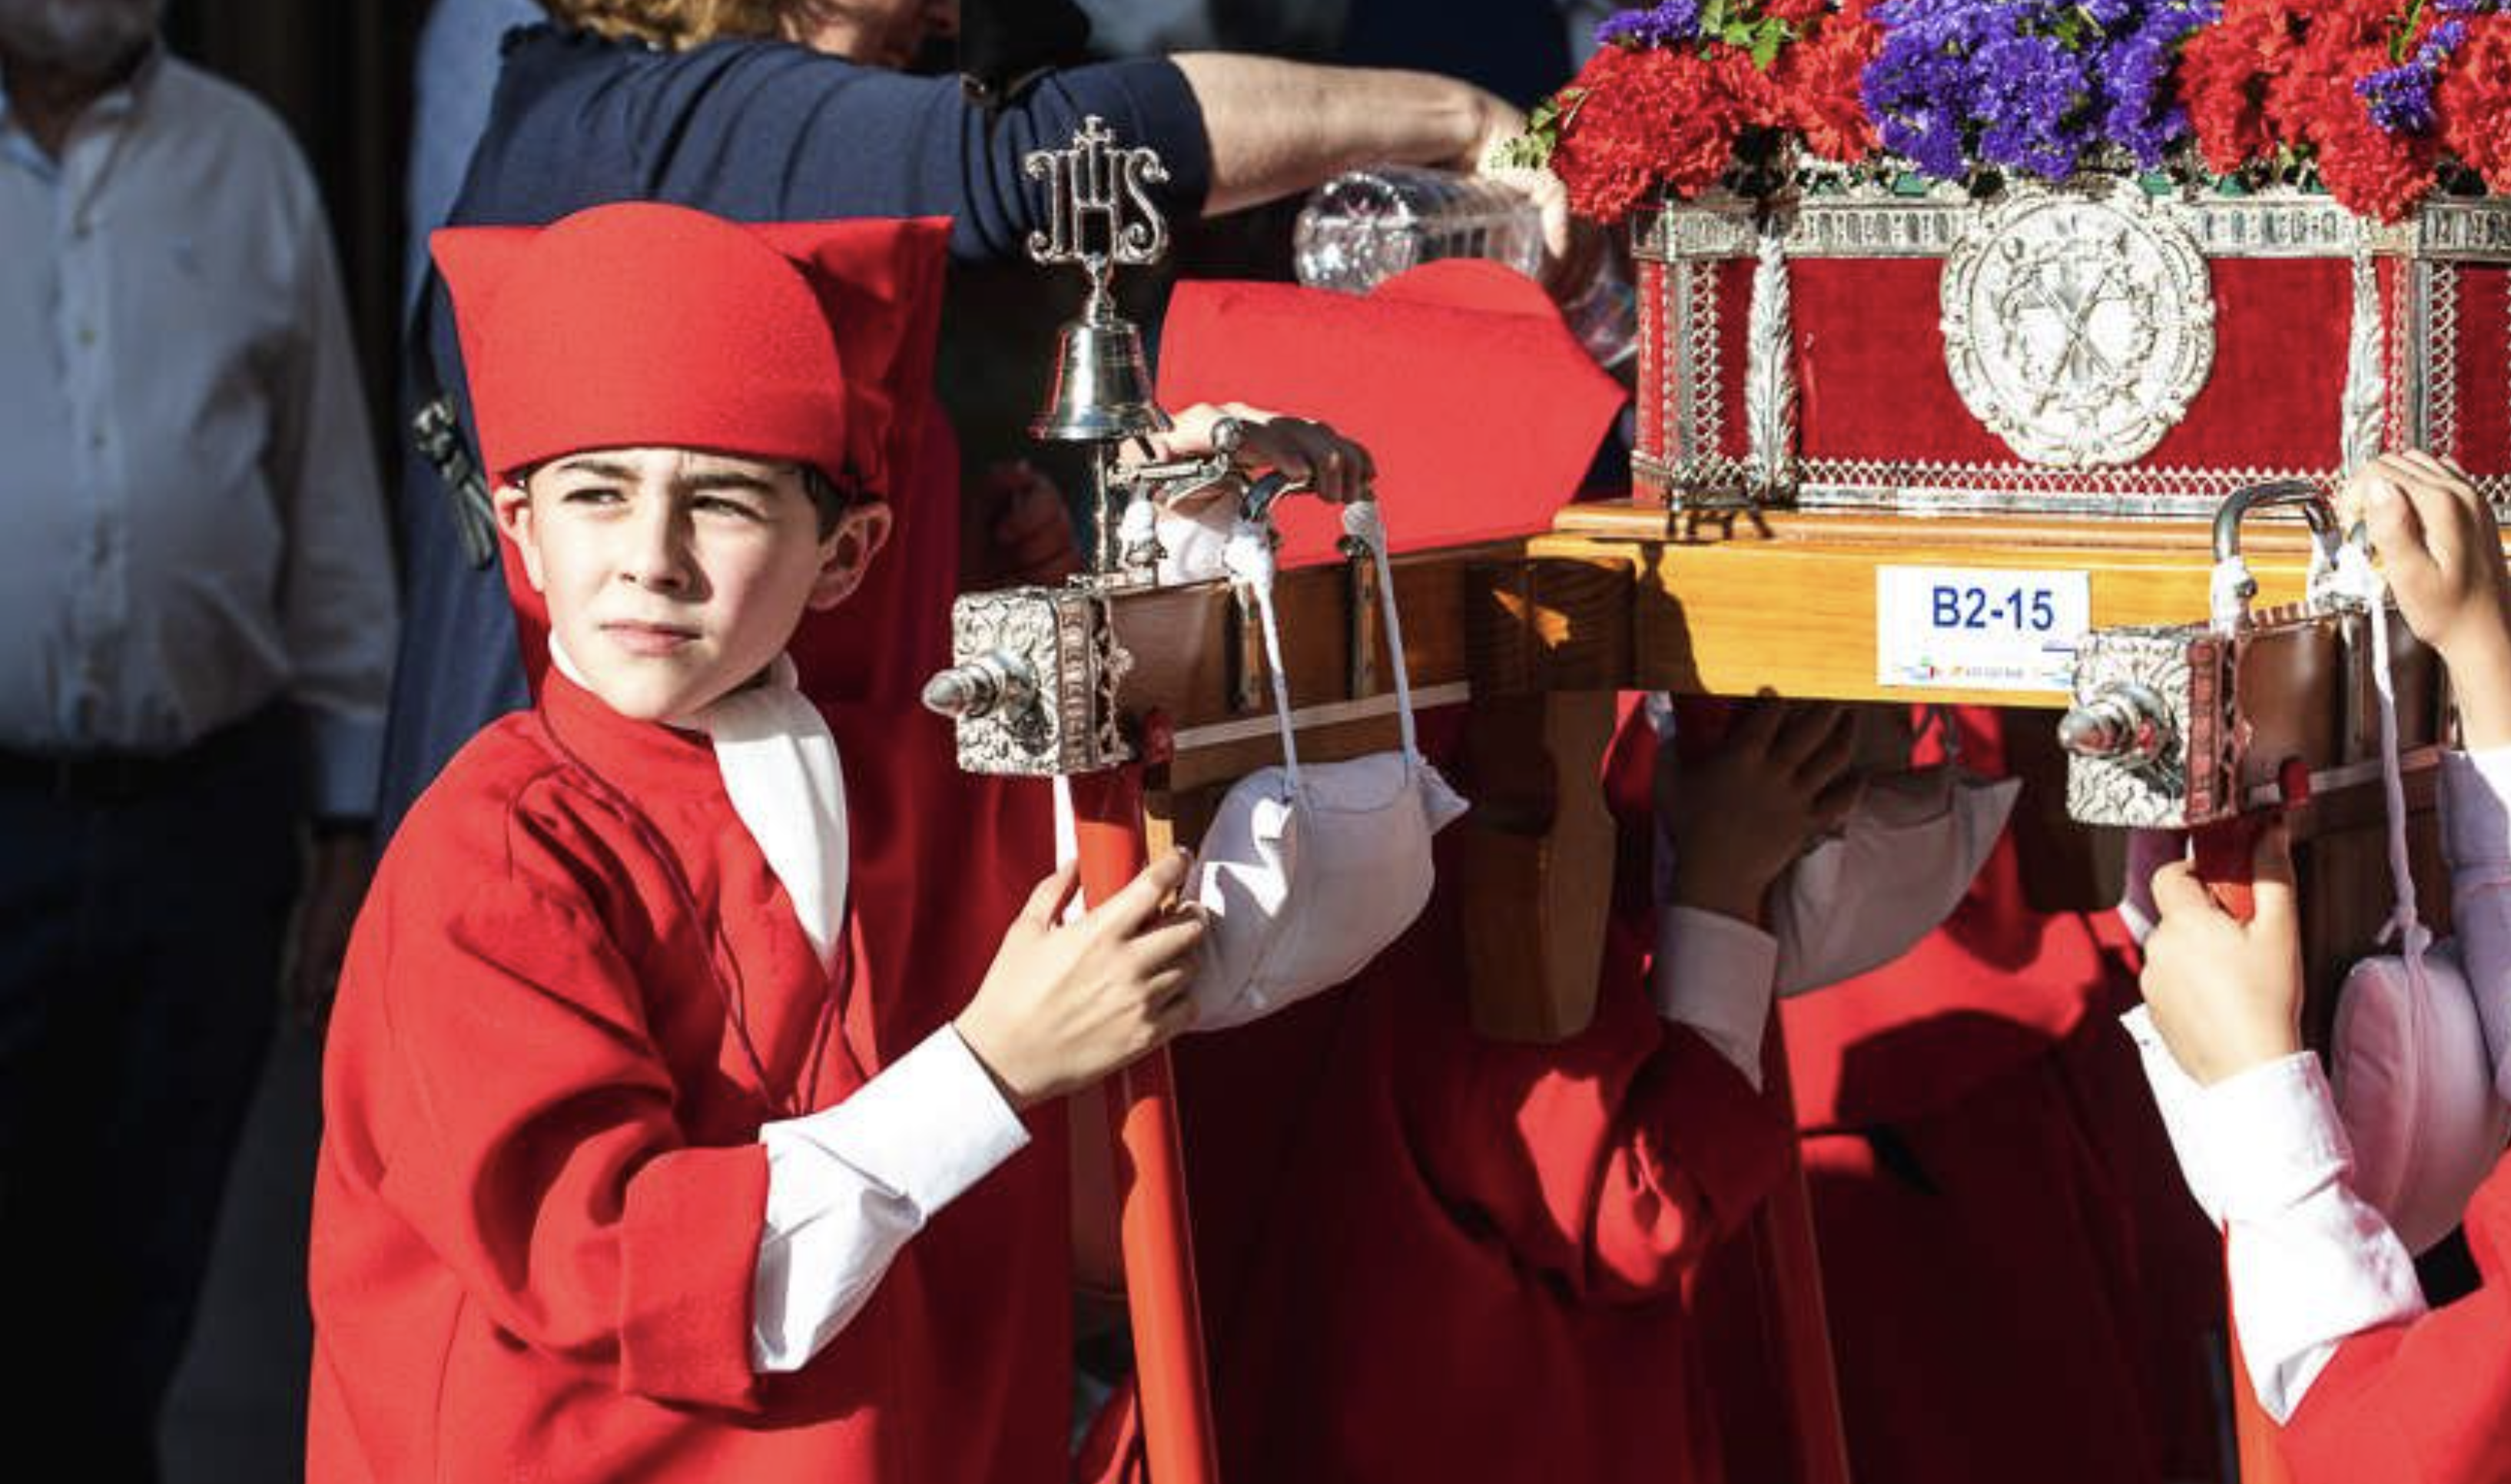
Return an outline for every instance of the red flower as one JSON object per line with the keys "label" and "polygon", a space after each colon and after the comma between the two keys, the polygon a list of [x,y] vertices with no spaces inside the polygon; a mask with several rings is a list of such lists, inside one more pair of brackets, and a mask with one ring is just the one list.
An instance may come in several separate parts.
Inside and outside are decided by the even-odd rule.
{"label": "red flower", "polygon": [[2330,107],[2322,117],[2317,142],[2320,172],[2332,195],[2351,211],[2385,221],[2402,219],[2432,188],[2439,151],[2436,142],[2427,135],[2395,136],[2380,129],[2347,88],[2344,102],[2350,106]]}
{"label": "red flower", "polygon": [[[2179,62],[2178,83],[2201,153],[2211,169],[2227,173],[2273,158],[2281,149],[2310,152],[2330,192],[2352,211],[2385,220],[2399,219],[2429,192],[2439,158],[2439,144],[2429,136],[2396,137],[2377,127],[2354,87],[2358,81],[2394,64],[2389,48],[2396,0],[2226,0],[2221,21],[2190,36]],[[2468,110],[2498,110],[2511,86],[2498,82],[2491,92],[2460,94]],[[2446,95],[2461,68],[2455,61],[2442,84]]]}
{"label": "red flower", "polygon": [[1581,95],[1564,124],[1550,164],[1566,188],[1572,209],[1605,224],[1620,221],[1658,185],[1682,198],[1697,195],[1723,175],[1746,117],[1730,86],[1740,80],[1721,75],[1719,66],[1681,51],[1605,47],[1599,51],[1569,88]]}
{"label": "red flower", "polygon": [[2446,149],[2483,177],[2490,190],[2511,193],[2511,16],[2468,17],[2469,36],[2445,72],[2435,95],[2439,132]]}
{"label": "red flower", "polygon": [[1772,71],[1772,83],[1783,105],[1772,125],[1800,133],[1809,152],[1822,159],[1843,162],[1863,159],[1879,147],[1874,125],[1866,111],[1860,90],[1862,74],[1881,45],[1881,30],[1868,22],[1843,17],[1830,20],[1782,53]]}
{"label": "red flower", "polygon": [[1804,28],[1822,19],[1831,9],[1829,0],[1763,0],[1760,10],[1763,17],[1789,22],[1797,26],[1800,34]]}
{"label": "red flower", "polygon": [[2277,0],[2227,0],[2221,21],[2189,36],[2178,62],[2177,89],[2189,115],[2193,133],[2209,168],[2227,174],[2273,153],[2277,143],[2265,108],[2266,88],[2298,49],[2299,19]]}

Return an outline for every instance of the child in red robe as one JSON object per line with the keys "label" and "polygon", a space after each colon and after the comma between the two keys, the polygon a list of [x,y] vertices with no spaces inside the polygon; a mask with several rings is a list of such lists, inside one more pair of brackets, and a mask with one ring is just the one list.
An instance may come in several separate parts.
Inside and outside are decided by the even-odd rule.
{"label": "child in red robe", "polygon": [[[468,745],[397,834],[359,923],[330,1033],[310,1278],[316,1324],[308,1476],[319,1481],[431,1479],[1049,1480],[1064,1474],[1067,1285],[1060,1094],[1132,1059],[1179,1028],[1201,920],[1170,904],[1181,863],[1164,859],[1077,924],[1058,925],[1072,875],[1037,880],[989,823],[1014,817],[997,794],[866,735],[860,715],[831,726],[793,687],[795,625],[869,587],[869,623],[824,627],[818,647],[853,650],[869,692],[884,652],[937,626],[949,580],[948,543],[910,538],[911,569],[864,583],[893,528],[923,514],[880,498],[913,487],[946,225],[882,221],[750,229],[675,207],[601,207],[542,230],[465,229],[435,240],[456,302],[500,523],[549,610],[553,666],[535,709],[503,718]],[[868,849],[850,849],[850,797],[867,802]]]}
{"label": "child in red robe", "polygon": [[[2161,921],[2145,944],[2144,995],[2151,1025],[2179,1071],[2198,1085],[2174,1096],[2173,1135],[2193,1193],[2226,1219],[2227,1280],[2247,1368],[2265,1411],[2285,1425],[2280,1451],[2298,1483],[2471,1484],[2511,1479],[2511,1158],[2498,1164],[2468,1203],[2462,1226],[2483,1284],[2470,1295],[2429,1311],[2408,1252],[2386,1220],[2351,1189],[2348,1146],[2318,1059],[2301,1047],[2299,932],[2290,864],[2279,833],[2260,846],[2255,920],[2243,925],[2221,911],[2184,864],[2164,866],[2152,883]],[[2460,958],[2495,1060],[2497,1091],[2511,1084],[2501,1053],[2511,1018],[2511,590],[2494,523],[2483,498],[2456,472],[2418,452],[2378,458],[2354,480],[2400,613],[2449,666],[2464,749],[2443,758],[2443,814]]]}

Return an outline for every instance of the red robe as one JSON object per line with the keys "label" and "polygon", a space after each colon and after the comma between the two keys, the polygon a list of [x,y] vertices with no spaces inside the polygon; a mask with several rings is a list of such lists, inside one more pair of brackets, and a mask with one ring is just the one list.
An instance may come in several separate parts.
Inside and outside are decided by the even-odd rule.
{"label": "red robe", "polygon": [[2362,1333],[2346,1340],[2308,1390],[2282,1435],[2282,1451],[2296,1484],[2498,1484],[2511,1478],[2511,1159],[2503,1161],[2470,1199],[2463,1230],[2483,1284],[2477,1290],[2412,1322]]}
{"label": "red robe", "polygon": [[849,920],[863,967],[838,1005],[787,899],[728,802],[705,739],[623,719],[562,678],[550,678],[538,710],[502,719],[463,751],[394,840],[357,931],[329,1039],[311,1277],[318,1326],[309,1471],[313,1479],[570,1479],[1051,1480],[1063,1474],[1064,1261],[1061,1221],[1064,1167],[1061,1126],[1039,1120],[1038,1139],[910,1240],[865,1309],[819,1357],[793,1377],[754,1377],[749,1359],[751,1299],[767,1178],[759,1123],[836,1103],[931,1027],[929,1012],[881,1022],[877,986],[901,983],[865,911]]}
{"label": "red robe", "polygon": [[[395,835],[358,926],[327,1053],[327,1121],[311,1270],[318,1318],[310,1480],[725,1477],[1012,1483],[1066,1476],[1070,1315],[1065,1135],[1060,1104],[1025,1114],[1034,1143],[938,1213],[908,1244],[864,1313],[796,1376],[753,1382],[747,1366],[750,1285],[765,1191],[760,1099],[661,862],[668,850],[738,967],[753,1039],[775,1083],[816,1054],[825,1107],[964,1008],[1019,904],[1053,864],[1050,797],[1040,784],[959,773],[949,724],[917,704],[922,680],[948,662],[948,609],[958,573],[957,454],[948,427],[927,398],[929,359],[906,358],[893,375],[900,412],[892,538],[846,604],[806,618],[790,650],[839,744],[848,790],[853,976],[840,1030],[822,1051],[811,1030],[819,974],[791,906],[727,803],[705,742],[625,723],[548,669],[544,610],[509,561],[525,664],[544,704],[476,739]],[[622,771],[611,785],[645,802],[650,837],[557,776],[541,716]],[[419,1093],[423,1057],[463,1079],[448,1096]],[[627,957],[593,940],[588,912],[639,946]]]}
{"label": "red robe", "polygon": [[[1754,1208],[1779,1169],[1789,1129],[1784,1116],[1695,1032],[1660,1018],[1648,998],[1645,767],[1637,798],[1623,794],[1625,858],[1594,1021],[1583,1034],[1557,1046],[1504,1046],[1480,1039],[1468,1023],[1457,894],[1441,891],[1410,932],[1350,984],[1255,1026],[1179,1043],[1178,1073],[1223,1477],[1253,1480],[1653,1483],[1719,1477],[1703,1387],[1704,1365],[1683,1309],[1682,1286],[1699,1254]],[[1424,717],[1424,744],[1436,757],[1451,715]],[[1454,829],[1442,836],[1442,880],[1455,880]],[[1636,716],[1625,745],[1644,755],[1653,739]]]}
{"label": "red robe", "polygon": [[[1783,1014],[1852,1469],[1859,1484],[2114,1484],[2214,1477],[2222,1306],[2220,1243],[2185,1194],[2131,1046],[2113,1018],[2135,1001],[2135,953],[2113,914],[2038,913],[2026,902],[2018,833],[2008,830],[1950,921],[1899,961],[1842,985],[1785,1003]],[[1749,1253],[1733,1249],[1713,1259],[1700,1290],[1701,1317],[1714,1355],[1732,1478],[1776,1477],[1785,1465],[1784,1410],[1764,1384]],[[1964,761],[1991,777],[2006,772],[2002,715],[1962,708]],[[2028,712],[2012,725],[2046,725]]]}

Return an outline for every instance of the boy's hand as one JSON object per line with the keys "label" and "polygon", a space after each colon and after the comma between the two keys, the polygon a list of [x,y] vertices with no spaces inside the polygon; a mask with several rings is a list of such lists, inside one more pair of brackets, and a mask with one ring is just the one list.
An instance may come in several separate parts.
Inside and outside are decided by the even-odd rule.
{"label": "boy's hand", "polygon": [[2262,833],[2255,856],[2255,916],[2245,925],[2221,910],[2185,861],[2165,864],[2153,876],[2152,894],[2160,921],[2144,945],[2143,992],[2154,1025],[2181,1067],[2199,1084],[2209,1084],[2299,1051],[2302,971],[2296,894],[2286,831],[2280,823]]}
{"label": "boy's hand", "polygon": [[2345,500],[2361,510],[2402,615],[2415,633],[2438,652],[2451,671],[2468,747],[2511,744],[2511,583],[2506,580],[2499,536],[2490,507],[2464,477],[2426,453],[2413,451],[2382,456],[2361,467],[2349,481]]}
{"label": "boy's hand", "polygon": [[1191,1017],[1190,983],[1206,924],[1199,908],[1170,904],[1186,874],[1182,852],[1155,860],[1104,904],[1070,926],[1058,921],[1078,887],[1077,867],[1068,864],[1041,882],[1009,931],[974,1001],[954,1021],[957,1032],[1018,1109],[1082,1087],[1143,1054],[1184,1029]]}
{"label": "boy's hand", "polygon": [[1851,713],[1839,704],[1758,702],[1750,703],[1715,755],[1686,765],[1675,764],[1670,747],[1661,755],[1655,779],[1655,806],[1675,844],[1674,902],[1760,924],[1768,886],[1795,860],[1812,836],[1836,825],[1855,801],[1861,781],[1849,769],[1854,738]]}

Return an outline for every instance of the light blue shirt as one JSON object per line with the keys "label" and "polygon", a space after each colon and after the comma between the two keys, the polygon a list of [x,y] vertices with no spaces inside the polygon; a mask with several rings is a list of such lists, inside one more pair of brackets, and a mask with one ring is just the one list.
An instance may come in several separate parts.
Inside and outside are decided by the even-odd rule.
{"label": "light blue shirt", "polygon": [[162,54],[79,118],[55,160],[38,147],[0,95],[0,748],[38,752],[174,751],[286,696],[311,718],[316,751],[313,808],[363,816],[372,799],[397,613],[384,512],[328,228],[307,168],[280,122],[239,90]]}

